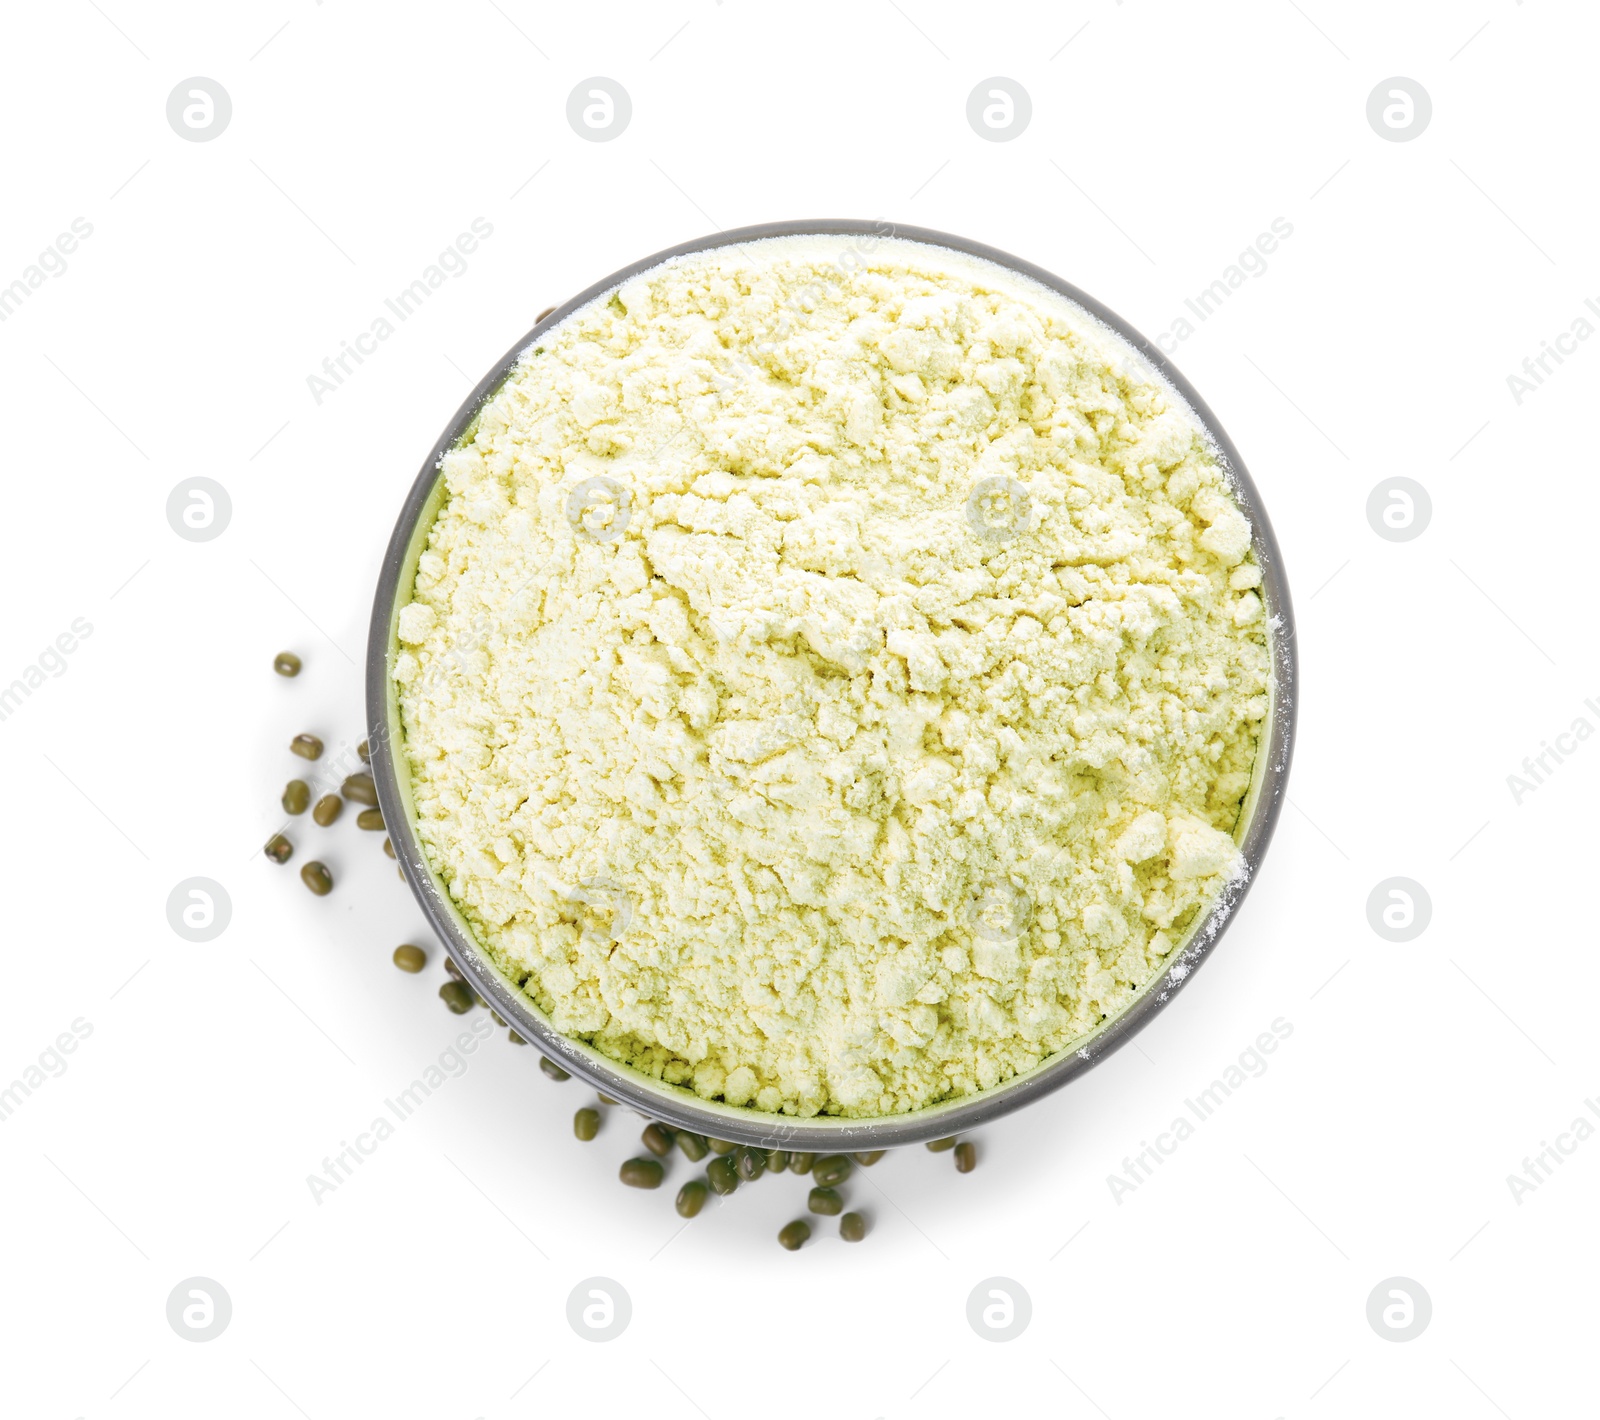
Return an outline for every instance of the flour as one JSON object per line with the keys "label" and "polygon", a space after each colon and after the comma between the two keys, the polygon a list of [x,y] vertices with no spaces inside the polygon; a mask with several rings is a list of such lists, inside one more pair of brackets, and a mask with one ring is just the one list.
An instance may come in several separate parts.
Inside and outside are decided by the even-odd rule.
{"label": "flour", "polygon": [[1240,865],[1232,837],[1268,706],[1270,663],[1249,527],[1195,418],[1125,344],[1061,298],[991,265],[911,243],[783,239],[679,259],[586,306],[532,348],[443,467],[448,489],[399,623],[401,704],[420,831],[428,855],[487,949],[560,1029],[662,1080],[759,1110],[871,1118],[988,1088],[1076,1043],[1149,981]]}

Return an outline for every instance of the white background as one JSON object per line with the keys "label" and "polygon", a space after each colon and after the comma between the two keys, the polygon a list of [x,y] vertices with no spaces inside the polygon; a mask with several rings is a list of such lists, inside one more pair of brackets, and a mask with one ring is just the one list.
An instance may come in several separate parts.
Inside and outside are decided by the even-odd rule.
{"label": "white background", "polygon": [[[1600,696],[1593,636],[1596,341],[1517,404],[1506,378],[1600,296],[1593,238],[1595,10],[1575,3],[946,3],[535,5],[67,3],[6,11],[4,284],[80,216],[94,232],[0,327],[8,448],[1,684],[82,616],[94,632],[0,727],[10,894],[0,1084],[82,1017],[93,1033],[0,1127],[6,1235],[0,1410],[15,1416],[520,1417],[627,1405],[660,1415],[985,1415],[1012,1404],[1064,1417],[1530,1416],[1590,1409],[1600,1141],[1588,1141],[1518,1204],[1505,1180],[1600,1094],[1593,1014],[1593,798],[1600,744],[1591,740],[1518,805],[1505,778]],[[1254,892],[1205,971],[1132,1047],[1054,1097],[981,1133],[976,1173],[916,1148],[848,1186],[874,1232],[851,1249],[826,1224],[798,1255],[773,1240],[803,1204],[799,1179],[751,1185],[679,1234],[671,1194],[625,1191],[614,1179],[639,1123],[615,1110],[594,1145],[572,1138],[570,1114],[592,1098],[498,1034],[337,1192],[314,1203],[305,1182],[461,1029],[436,998],[440,957],[374,834],[296,825],[339,876],[326,900],[262,857],[298,730],[321,733],[333,754],[360,736],[365,628],[381,550],[419,463],[472,384],[545,308],[643,254],[721,226],[803,216],[884,217],[986,240],[1072,280],[1154,337],[1276,217],[1294,234],[1174,355],[1238,444],[1277,526],[1297,603],[1304,690],[1290,801]],[[494,226],[468,266],[319,406],[306,380],[478,216]],[[1118,1203],[1106,1179],[1279,1016],[1294,1034],[1152,1178]],[[615,142],[582,142],[564,118],[568,92],[594,74],[625,86],[634,117]],[[167,894],[195,874],[224,884],[234,913],[222,937],[196,946],[168,928]],[[168,491],[201,474],[229,490],[233,520],[215,542],[184,542],[165,520]],[[1395,874],[1422,882],[1434,904],[1428,930],[1397,946],[1368,927],[1367,894]],[[967,94],[995,74],[1027,88],[1034,117],[1014,142],[983,142],[965,120]],[[1413,542],[1385,542],[1366,522],[1368,492],[1398,474],[1430,490],[1433,521]],[[1366,122],[1367,94],[1396,74],[1427,88],[1434,118],[1414,142],[1384,142]],[[229,91],[233,120],[213,142],[182,142],[164,116],[168,93],[197,74]],[[1033,1322],[1014,1342],[984,1341],[966,1323],[967,1293],[996,1274],[1027,1289]],[[628,1290],[632,1325],[603,1347],[568,1327],[567,1294],[595,1274]],[[199,1274],[232,1296],[229,1329],[195,1345],[166,1322],[168,1292]],[[1400,1345],[1368,1326],[1367,1294],[1398,1274],[1432,1297],[1428,1330]],[[421,979],[388,963],[408,938],[433,954]],[[271,673],[281,647],[305,657],[298,681]]]}

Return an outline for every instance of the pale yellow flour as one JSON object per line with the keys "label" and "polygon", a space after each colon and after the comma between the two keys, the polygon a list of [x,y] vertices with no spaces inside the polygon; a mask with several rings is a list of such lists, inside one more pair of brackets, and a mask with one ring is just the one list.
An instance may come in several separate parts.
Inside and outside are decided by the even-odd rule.
{"label": "pale yellow flour", "polygon": [[420,563],[396,669],[420,829],[430,857],[487,948],[563,1032],[704,1097],[793,1114],[887,1115],[991,1086],[1075,1043],[1146,983],[1239,864],[1233,834],[1268,705],[1269,657],[1249,528],[1193,415],[1123,342],[1061,298],[987,264],[908,243],[839,239],[750,243],[659,268],[578,312],[531,350],[443,468],[449,492]]}

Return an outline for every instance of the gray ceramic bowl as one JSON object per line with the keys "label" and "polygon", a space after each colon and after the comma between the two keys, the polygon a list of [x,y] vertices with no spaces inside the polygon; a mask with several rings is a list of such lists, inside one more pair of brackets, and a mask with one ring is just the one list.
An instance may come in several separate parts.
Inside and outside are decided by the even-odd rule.
{"label": "gray ceramic bowl", "polygon": [[[1217,943],[1258,872],[1286,792],[1296,710],[1296,664],[1293,615],[1281,558],[1265,510],[1234,446],[1198,394],[1153,344],[1093,298],[1038,267],[981,244],[934,231],[847,220],[773,223],[731,230],[653,254],[593,285],[550,314],[512,347],[470,394],[427,457],[400,514],[383,563],[371,623],[366,672],[371,765],[381,809],[402,870],[434,930],[467,980],[524,1039],[597,1090],[669,1125],[737,1143],[817,1152],[864,1150],[909,1145],[970,1130],[1058,1089],[1125,1044],[1178,994]],[[1237,499],[1254,528],[1254,551],[1262,571],[1275,680],[1271,709],[1237,836],[1249,873],[1226,889],[1157,976],[1117,1016],[1035,1068],[986,1091],[902,1115],[857,1121],[825,1116],[803,1119],[704,1101],[688,1089],[668,1085],[616,1063],[582,1042],[563,1036],[485,953],[424,854],[416,830],[408,768],[398,750],[402,733],[392,668],[397,651],[396,618],[409,596],[418,559],[444,495],[438,462],[469,430],[482,406],[500,388],[524,350],[571,312],[669,258],[728,245],[796,235],[854,235],[864,240],[892,237],[968,254],[1005,267],[1063,295],[1129,342],[1184,399],[1211,435],[1234,480]]]}

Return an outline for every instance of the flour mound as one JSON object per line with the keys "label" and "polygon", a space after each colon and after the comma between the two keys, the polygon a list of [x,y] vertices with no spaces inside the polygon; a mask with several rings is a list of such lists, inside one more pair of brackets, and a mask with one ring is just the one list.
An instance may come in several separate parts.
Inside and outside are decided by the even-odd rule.
{"label": "flour mound", "polygon": [[1196,419],[1133,351],[1069,302],[995,267],[908,242],[757,242],[664,265],[595,301],[542,338],[442,466],[448,489],[399,623],[397,678],[420,831],[429,857],[487,949],[563,1033],[700,1096],[790,1115],[888,1116],[989,1087],[1076,1043],[1149,981],[1240,865],[1233,838],[1268,703],[1270,663],[1249,526]]}

